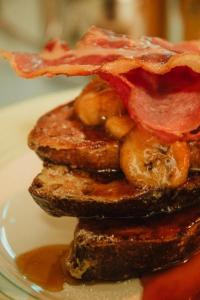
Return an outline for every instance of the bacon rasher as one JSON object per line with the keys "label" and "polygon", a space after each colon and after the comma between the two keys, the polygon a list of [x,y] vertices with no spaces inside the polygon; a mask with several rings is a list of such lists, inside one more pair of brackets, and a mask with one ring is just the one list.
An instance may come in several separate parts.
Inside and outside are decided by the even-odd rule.
{"label": "bacon rasher", "polygon": [[50,41],[40,54],[34,54],[11,52],[0,50],[0,56],[5,57],[20,76],[27,78],[32,78],[44,75],[50,77],[57,75],[75,76],[98,75],[108,82],[119,94],[123,100],[131,117],[140,125],[167,142],[172,142],[178,140],[194,140],[200,138],[200,42],[196,41],[185,42],[178,44],[173,44],[162,39],[145,37],[135,41],[123,35],[117,35],[112,32],[101,29],[92,26],[74,49],[70,49],[67,44],[56,40]]}

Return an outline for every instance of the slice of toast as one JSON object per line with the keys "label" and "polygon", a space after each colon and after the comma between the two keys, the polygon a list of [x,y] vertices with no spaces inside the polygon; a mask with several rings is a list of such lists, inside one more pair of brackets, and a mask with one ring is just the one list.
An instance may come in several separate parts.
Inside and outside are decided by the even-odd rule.
{"label": "slice of toast", "polygon": [[89,170],[108,170],[112,169],[117,170],[119,169],[119,142],[108,136],[102,127],[92,127],[86,126],[75,116],[73,106],[74,101],[69,104],[58,107],[41,117],[29,135],[28,141],[29,147],[33,150],[44,160],[59,164],[69,165],[74,168],[81,168]]}
{"label": "slice of toast", "polygon": [[[119,157],[120,147],[120,141],[113,138],[106,132],[104,126],[87,126],[82,123],[75,114],[74,109],[74,100],[71,103],[60,106],[47,113],[40,118],[29,135],[28,142],[30,148],[35,151],[42,160],[55,163],[56,164],[67,165],[73,168],[83,169],[94,172],[101,170],[120,172],[120,161]],[[192,142],[189,144],[190,150],[190,167],[193,169],[200,169],[200,142]]]}
{"label": "slice of toast", "polygon": [[78,170],[70,170],[65,166],[61,166],[48,164],[34,180],[29,190],[35,201],[48,213],[55,216],[68,216],[66,215],[81,217],[125,217],[130,216],[134,218],[145,217],[162,213],[170,213],[195,204],[200,202],[200,175],[196,175],[190,176],[184,184],[175,189],[157,189],[139,188],[127,182],[124,177],[105,182],[96,178],[86,171]]}
{"label": "slice of toast", "polygon": [[72,277],[88,281],[93,280],[109,280],[114,281],[148,274],[154,271],[164,269],[186,260],[193,254],[200,250],[200,209],[199,207],[163,217],[151,219],[143,221],[139,224],[135,224],[132,220],[123,219],[119,220],[105,219],[98,220],[90,219],[84,219],[80,220],[75,232],[74,239],[70,253],[64,260],[64,268],[70,273]]}

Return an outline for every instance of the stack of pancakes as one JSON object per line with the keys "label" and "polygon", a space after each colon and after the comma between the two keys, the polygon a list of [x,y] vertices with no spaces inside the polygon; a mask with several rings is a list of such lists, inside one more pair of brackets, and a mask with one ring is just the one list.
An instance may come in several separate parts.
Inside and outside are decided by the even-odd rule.
{"label": "stack of pancakes", "polygon": [[[198,172],[199,150],[199,143],[190,143],[191,166],[187,180],[178,186],[174,187],[160,187],[144,185],[138,185],[128,181],[121,169],[119,156],[122,140],[115,137],[108,133],[103,125],[89,126],[82,121],[75,108],[77,100],[67,104],[63,105],[49,112],[40,118],[29,136],[29,145],[44,162],[44,167],[40,174],[34,179],[29,191],[36,202],[48,213],[54,216],[72,216],[80,218],[75,232],[71,250],[65,261],[65,267],[73,277],[85,280],[119,280],[142,275],[150,272],[169,267],[177,263],[185,261],[200,248],[200,208],[198,204],[200,200],[200,176]],[[87,87],[84,96],[87,98]]]}

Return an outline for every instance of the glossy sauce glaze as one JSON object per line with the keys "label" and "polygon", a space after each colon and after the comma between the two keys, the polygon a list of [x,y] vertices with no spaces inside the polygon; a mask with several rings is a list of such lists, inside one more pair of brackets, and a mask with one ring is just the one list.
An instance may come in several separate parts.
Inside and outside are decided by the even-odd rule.
{"label": "glossy sauce glaze", "polygon": [[[197,254],[187,262],[178,266],[172,268],[166,271],[159,272],[151,276],[142,278],[142,282],[144,289],[142,300],[200,300],[200,253]],[[37,284],[47,290],[56,292],[63,289],[63,284],[66,282],[71,285],[80,284],[80,281],[74,279],[62,269],[62,260],[69,250],[69,245],[51,245],[34,249],[21,255],[16,258],[16,263],[19,270],[27,279]]]}
{"label": "glossy sauce glaze", "polygon": [[200,253],[194,256],[187,262],[172,268],[166,271],[160,272],[146,278],[142,278],[142,282],[144,287],[144,291],[143,295],[142,300],[200,300]]}
{"label": "glossy sauce glaze", "polygon": [[27,279],[36,284],[47,290],[55,292],[63,289],[63,285],[66,281],[70,284],[76,284],[77,282],[72,278],[63,270],[62,265],[62,259],[66,256],[69,249],[69,245],[50,245],[48,246],[40,247],[32,250],[20,255],[16,259],[16,264],[19,270]]}

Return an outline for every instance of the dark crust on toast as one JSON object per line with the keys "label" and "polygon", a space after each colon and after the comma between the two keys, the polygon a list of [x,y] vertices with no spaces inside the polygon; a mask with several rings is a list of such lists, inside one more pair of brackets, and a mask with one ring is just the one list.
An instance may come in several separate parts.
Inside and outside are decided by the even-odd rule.
{"label": "dark crust on toast", "polygon": [[102,127],[92,127],[86,126],[75,116],[73,106],[74,101],[69,104],[66,104],[58,107],[41,117],[29,135],[28,142],[30,148],[36,152],[41,159],[52,162],[56,164],[60,164],[69,165],[74,168],[81,168],[89,170],[115,169],[119,169],[119,142],[113,139],[107,135]]}
{"label": "dark crust on toast", "polygon": [[70,254],[66,257],[64,267],[74,277],[87,281],[96,280],[109,280],[113,281],[126,279],[132,277],[138,277],[142,275],[146,275],[154,271],[164,269],[186,260],[193,254],[200,250],[200,207],[167,216],[144,221],[140,224],[135,224],[129,220],[111,220],[107,219],[97,220],[80,220],[75,232],[74,239]]}
{"label": "dark crust on toast", "polygon": [[154,190],[146,188],[141,189],[127,182],[125,178],[117,179],[107,182],[102,182],[92,177],[90,173],[78,170],[70,170],[65,166],[59,166],[49,164],[43,170],[34,180],[29,190],[32,196],[38,205],[48,213],[54,216],[101,217],[131,217],[136,219],[162,213],[171,213],[179,210],[185,207],[191,206],[200,202],[200,175],[196,174],[191,175],[183,185],[175,189],[160,189]]}

